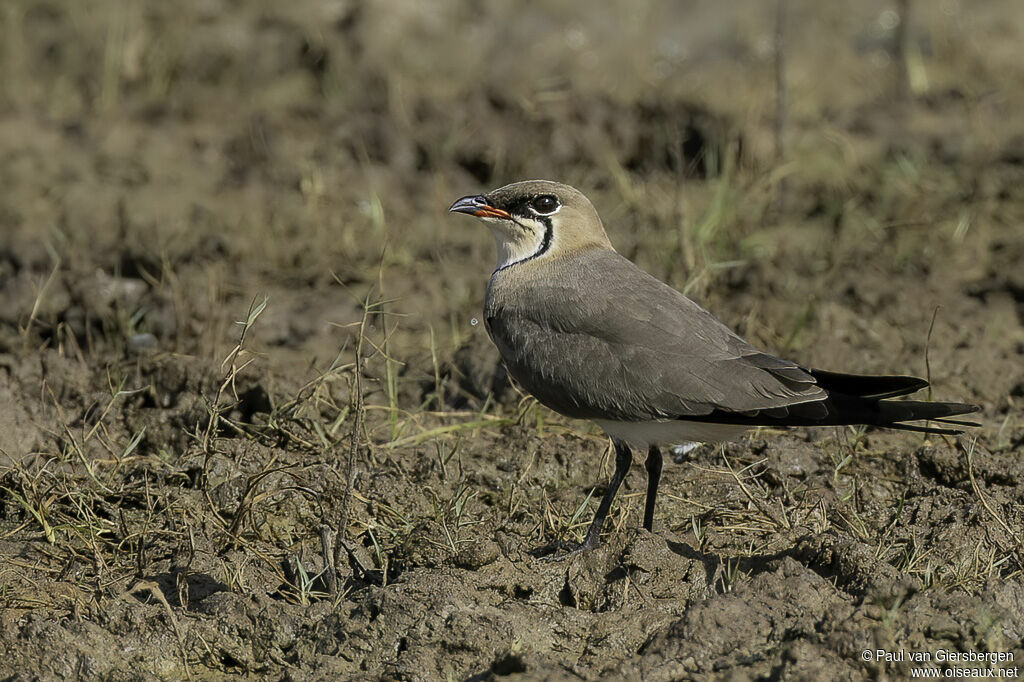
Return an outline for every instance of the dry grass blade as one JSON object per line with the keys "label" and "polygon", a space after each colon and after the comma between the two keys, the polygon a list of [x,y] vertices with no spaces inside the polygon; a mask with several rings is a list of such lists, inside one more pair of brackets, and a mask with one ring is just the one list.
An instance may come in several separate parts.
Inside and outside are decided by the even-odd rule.
{"label": "dry grass blade", "polygon": [[1019,570],[1024,570],[1024,564],[1021,559],[1022,540],[1020,535],[1008,525],[1004,519],[991,507],[987,498],[982,492],[974,475],[973,458],[977,441],[977,438],[972,438],[964,451],[970,483],[973,491],[989,515],[1014,542],[1014,548],[1005,550],[997,539],[996,541],[1000,548],[1011,553],[1014,557]]}
{"label": "dry grass blade", "polygon": [[[183,636],[173,610],[167,601],[161,589],[156,583],[149,581],[141,581],[136,583],[133,589],[147,592],[163,606],[177,641],[186,675],[189,680],[193,680],[193,676],[188,659],[188,655]],[[123,599],[127,599],[127,592],[121,596]]]}
{"label": "dry grass blade", "polygon": [[763,500],[758,498],[753,495],[740,475],[760,462],[751,464],[737,472],[732,465],[730,460],[723,446],[722,451],[722,456],[728,471],[731,476],[749,502],[756,507],[765,518],[778,528],[790,529],[791,525],[786,512],[785,507],[780,504],[781,518],[776,516],[767,506]]}

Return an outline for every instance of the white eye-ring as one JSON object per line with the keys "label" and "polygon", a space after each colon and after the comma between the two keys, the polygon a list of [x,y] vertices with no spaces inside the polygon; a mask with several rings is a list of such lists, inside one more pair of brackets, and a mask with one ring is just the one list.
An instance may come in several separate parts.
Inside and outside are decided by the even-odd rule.
{"label": "white eye-ring", "polygon": [[561,208],[561,204],[555,196],[548,194],[542,194],[531,199],[529,206],[531,210],[540,215],[550,215],[556,212]]}

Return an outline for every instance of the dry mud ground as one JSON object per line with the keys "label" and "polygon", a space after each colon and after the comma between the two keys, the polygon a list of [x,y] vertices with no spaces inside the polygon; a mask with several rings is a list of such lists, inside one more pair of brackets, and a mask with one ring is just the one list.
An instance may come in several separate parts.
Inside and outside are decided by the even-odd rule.
{"label": "dry mud ground", "polygon": [[[894,65],[900,18],[886,3],[787,3],[785,155],[774,156],[774,12],[768,3],[589,3],[393,3],[197,0],[175,3],[4,1],[0,18],[0,678],[16,680],[141,679],[902,679],[911,664],[862,659],[862,650],[1004,653],[1023,665],[1024,409],[1024,12],[1017,1],[916,3],[904,44],[909,76],[901,97]],[[538,175],[572,182],[592,195],[620,252],[700,300],[754,343],[814,367],[930,375],[934,397],[980,403],[979,428],[959,439],[850,429],[756,433],[722,450],[705,445],[667,464],[653,534],[638,530],[644,476],[637,465],[620,494],[602,547],[565,563],[538,562],[531,552],[556,538],[579,539],[610,472],[608,445],[594,428],[558,418],[509,386],[477,318],[494,253],[481,227],[444,214],[454,197]],[[340,525],[344,536],[333,590],[320,544]],[[985,672],[984,662],[936,665]]]}

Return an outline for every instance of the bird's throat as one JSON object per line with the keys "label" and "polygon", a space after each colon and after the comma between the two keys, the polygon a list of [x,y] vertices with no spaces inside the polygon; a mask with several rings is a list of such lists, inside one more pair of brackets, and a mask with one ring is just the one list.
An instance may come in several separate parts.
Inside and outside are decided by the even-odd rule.
{"label": "bird's throat", "polygon": [[492,228],[497,250],[497,261],[496,272],[517,264],[534,259],[542,255],[550,248],[551,240],[550,227],[542,236],[530,231],[524,231],[518,234],[510,235],[500,228]]}

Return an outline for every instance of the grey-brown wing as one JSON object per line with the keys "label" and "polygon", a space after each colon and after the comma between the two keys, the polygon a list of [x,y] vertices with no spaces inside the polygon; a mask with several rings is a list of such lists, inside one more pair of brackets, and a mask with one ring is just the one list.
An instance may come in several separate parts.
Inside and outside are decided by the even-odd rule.
{"label": "grey-brown wing", "polygon": [[634,421],[708,415],[715,411],[784,416],[795,404],[810,410],[827,395],[810,374],[794,364],[757,351],[693,302],[612,251],[594,250],[561,262],[544,275],[527,281],[492,281],[487,307],[487,327],[514,378],[543,403],[569,416]]}

